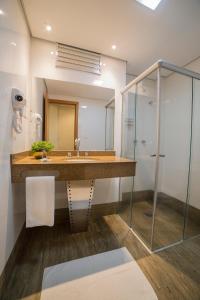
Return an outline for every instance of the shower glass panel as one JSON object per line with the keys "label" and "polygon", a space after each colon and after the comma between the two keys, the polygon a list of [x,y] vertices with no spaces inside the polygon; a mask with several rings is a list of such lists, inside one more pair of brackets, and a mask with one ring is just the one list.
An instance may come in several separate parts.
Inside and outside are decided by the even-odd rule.
{"label": "shower glass panel", "polygon": [[184,238],[192,237],[200,234],[200,186],[199,182],[200,174],[200,81],[193,78],[193,103],[192,126],[192,132],[191,155],[190,176],[189,180],[188,199],[188,203],[186,215],[185,227]]}
{"label": "shower glass panel", "polygon": [[136,88],[135,106],[134,127],[134,158],[137,162],[136,171],[136,175],[134,179],[134,186],[132,210],[132,227],[134,230],[146,244],[150,246],[151,239],[153,208],[153,204],[155,184],[155,164],[156,142],[157,100],[156,96],[157,86],[157,72],[153,72],[149,77],[137,83]]}
{"label": "shower glass panel", "polygon": [[179,74],[173,72],[166,76],[166,71],[161,68],[161,79],[160,114],[160,144],[158,168],[158,175],[156,207],[154,225],[152,251],[178,242],[183,239],[184,219],[185,214],[187,197],[190,156],[191,130],[192,96],[192,78]]}

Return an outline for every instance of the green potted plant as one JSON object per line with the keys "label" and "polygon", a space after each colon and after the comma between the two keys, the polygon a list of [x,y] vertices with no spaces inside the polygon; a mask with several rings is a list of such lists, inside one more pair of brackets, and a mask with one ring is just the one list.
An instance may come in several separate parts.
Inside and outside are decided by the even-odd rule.
{"label": "green potted plant", "polygon": [[46,157],[47,153],[51,151],[54,147],[54,146],[51,142],[45,141],[37,141],[32,144],[32,152],[34,156],[36,159],[40,159]]}

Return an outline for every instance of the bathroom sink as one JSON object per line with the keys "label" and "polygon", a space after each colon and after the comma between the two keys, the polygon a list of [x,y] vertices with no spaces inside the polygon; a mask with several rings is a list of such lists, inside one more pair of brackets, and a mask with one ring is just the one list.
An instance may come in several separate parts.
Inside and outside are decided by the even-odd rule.
{"label": "bathroom sink", "polygon": [[96,159],[88,158],[65,158],[65,161],[76,162],[89,162],[96,161]]}
{"label": "bathroom sink", "polygon": [[73,155],[71,157],[62,152],[55,155],[48,156],[51,158],[43,163],[37,160],[30,156],[25,153],[23,157],[19,156],[17,159],[17,154],[13,155],[12,160],[12,182],[25,182],[25,178],[29,176],[55,176],[56,181],[82,180],[95,179],[107,178],[124,177],[135,176],[135,170],[136,162],[125,158],[118,157],[114,155],[106,155],[108,153],[103,153],[104,155],[94,155],[83,155],[79,156]]}

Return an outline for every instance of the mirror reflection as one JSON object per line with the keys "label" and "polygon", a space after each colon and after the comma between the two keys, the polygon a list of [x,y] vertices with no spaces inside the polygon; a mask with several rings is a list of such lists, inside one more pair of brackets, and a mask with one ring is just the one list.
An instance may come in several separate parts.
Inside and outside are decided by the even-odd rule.
{"label": "mirror reflection", "polygon": [[45,102],[44,117],[45,122],[44,127],[44,136],[45,140],[50,140],[54,145],[56,150],[113,150],[114,130],[114,90],[112,89],[95,86],[56,80],[44,79],[47,87],[47,93],[44,102]]}
{"label": "mirror reflection", "polygon": [[115,109],[115,101],[114,96],[106,106],[106,115],[105,132],[105,150],[113,150],[114,148],[114,127]]}

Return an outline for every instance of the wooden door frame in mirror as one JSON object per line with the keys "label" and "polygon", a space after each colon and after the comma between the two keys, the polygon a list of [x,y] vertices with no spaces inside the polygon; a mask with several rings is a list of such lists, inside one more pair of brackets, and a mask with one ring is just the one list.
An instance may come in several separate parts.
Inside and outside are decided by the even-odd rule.
{"label": "wooden door frame in mirror", "polygon": [[[79,102],[66,100],[53,99],[49,99],[47,93],[44,96],[45,102],[45,106],[44,115],[45,113],[44,120],[44,124],[45,140],[48,140],[48,121],[49,123],[48,116],[48,108],[50,103],[60,104],[65,105],[74,105],[75,107],[75,118],[74,131],[74,135],[75,139],[78,138],[78,118],[79,106]],[[74,151],[75,149],[75,142],[74,144]]]}

